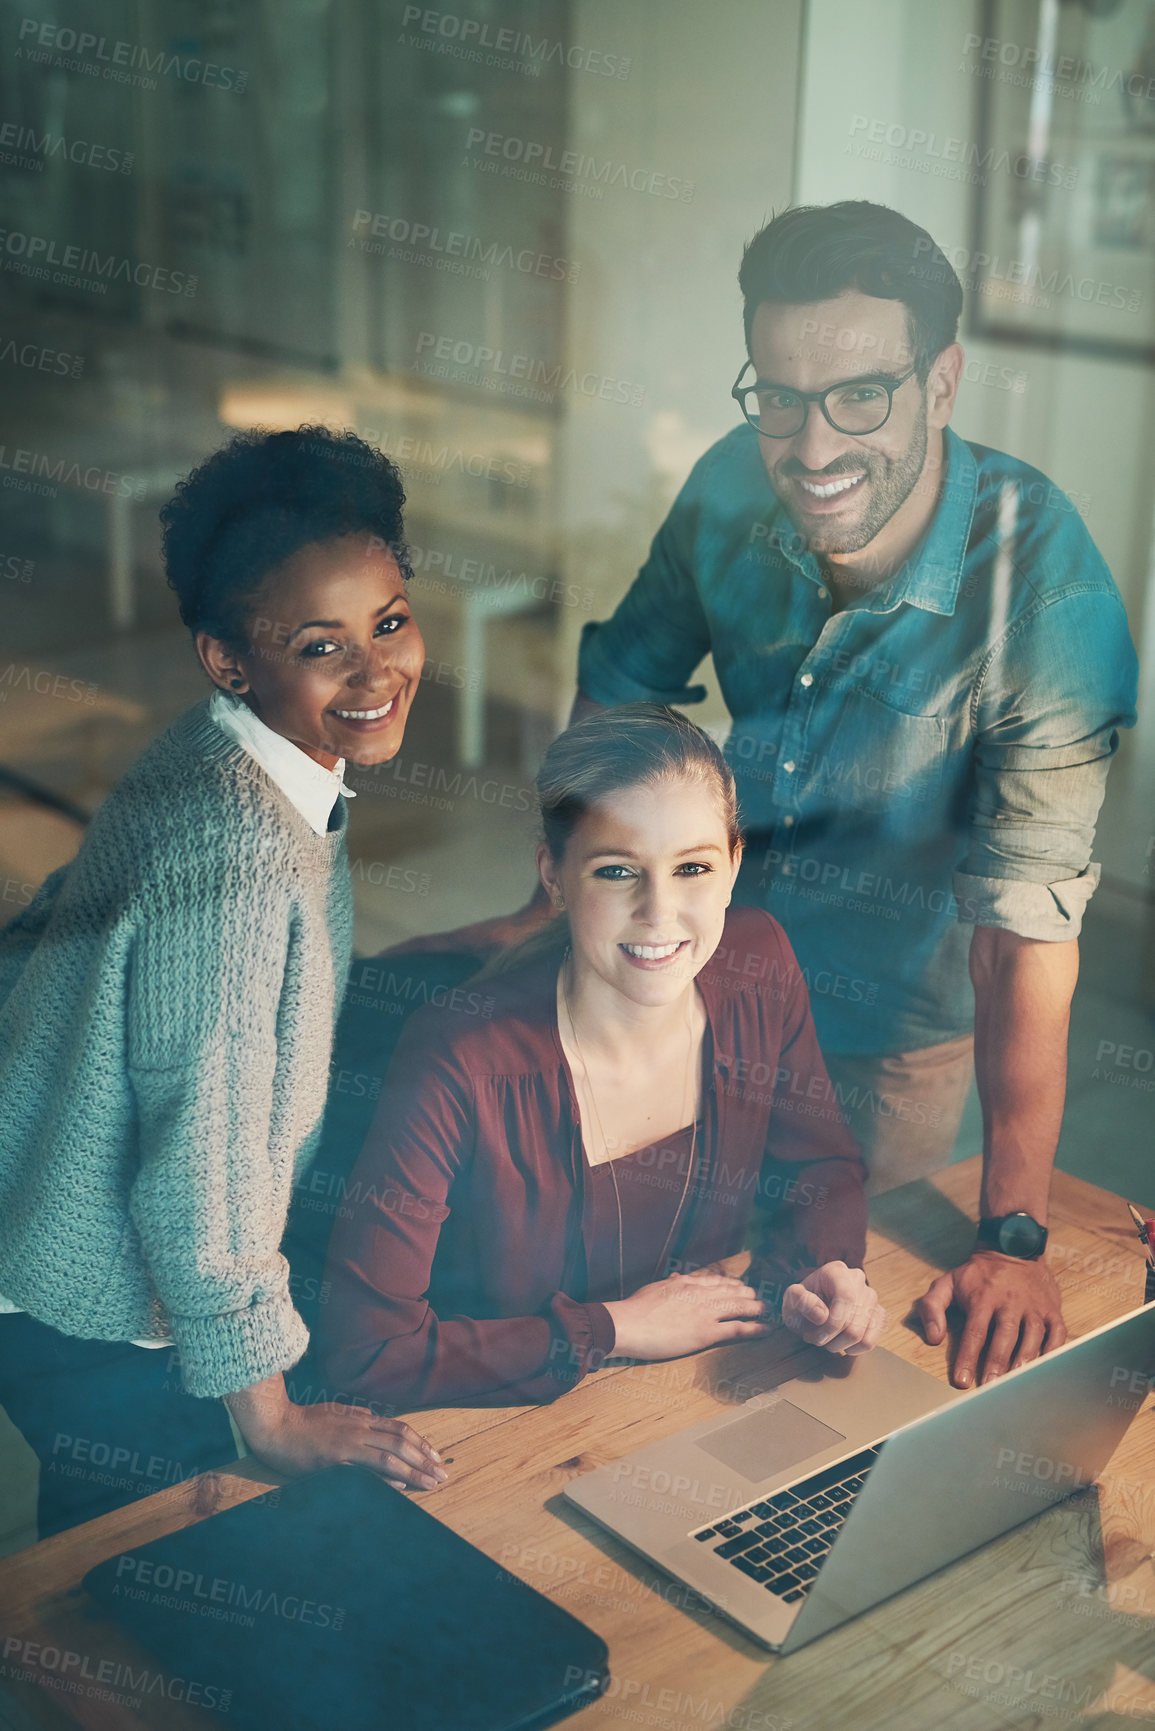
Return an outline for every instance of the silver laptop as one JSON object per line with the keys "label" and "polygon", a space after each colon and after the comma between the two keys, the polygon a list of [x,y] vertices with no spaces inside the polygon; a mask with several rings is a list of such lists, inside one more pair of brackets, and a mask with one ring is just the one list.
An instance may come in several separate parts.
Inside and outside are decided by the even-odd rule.
{"label": "silver laptop", "polygon": [[708,1420],[569,1482],[566,1498],[689,1587],[757,1640],[776,1651],[791,1652],[1093,1482],[1113,1453],[1155,1375],[1155,1308],[1146,1305],[987,1385],[959,1392],[881,1348],[851,1359],[809,1351],[803,1374],[749,1399],[734,1413]]}

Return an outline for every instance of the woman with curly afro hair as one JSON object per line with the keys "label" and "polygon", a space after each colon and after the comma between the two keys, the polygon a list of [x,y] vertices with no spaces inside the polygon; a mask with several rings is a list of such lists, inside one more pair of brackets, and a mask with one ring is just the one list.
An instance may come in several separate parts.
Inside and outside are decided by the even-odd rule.
{"label": "woman with curly afro hair", "polygon": [[351,953],[352,909],[346,849],[345,761],[376,765],[396,756],[424,662],[424,643],[407,601],[402,478],[386,457],[352,434],[307,425],[296,431],[241,433],[194,470],[162,512],[166,574],[214,691],[153,742],[98,811],[75,860],[54,874],[0,938],[0,1400],[41,1461],[39,1521],[41,1538],[237,1454],[231,1422],[253,1454],[285,1474],[359,1461],[395,1484],[433,1488],[446,1476],[435,1452],[405,1424],[346,1403],[295,1405],[283,1379],[308,1346],[281,1246],[293,1181],[316,1151],[334,1029]]}

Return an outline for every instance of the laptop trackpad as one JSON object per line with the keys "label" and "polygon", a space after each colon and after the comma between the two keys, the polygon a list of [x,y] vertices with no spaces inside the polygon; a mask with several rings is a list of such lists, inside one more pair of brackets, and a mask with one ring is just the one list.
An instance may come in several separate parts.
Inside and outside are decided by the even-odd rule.
{"label": "laptop trackpad", "polygon": [[698,1440],[698,1447],[755,1483],[776,1474],[845,1439],[842,1435],[784,1399],[773,1405],[742,1417]]}

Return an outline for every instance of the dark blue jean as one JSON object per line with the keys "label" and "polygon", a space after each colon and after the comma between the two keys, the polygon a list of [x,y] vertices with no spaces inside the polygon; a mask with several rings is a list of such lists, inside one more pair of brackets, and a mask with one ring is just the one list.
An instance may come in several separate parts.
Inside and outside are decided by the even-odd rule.
{"label": "dark blue jean", "polygon": [[203,1470],[238,1458],[226,1408],[220,1399],[195,1399],[184,1390],[175,1349],[152,1349],[67,1336],[23,1313],[0,1315],[0,1403],[40,1461],[38,1526],[41,1539],[148,1495]]}

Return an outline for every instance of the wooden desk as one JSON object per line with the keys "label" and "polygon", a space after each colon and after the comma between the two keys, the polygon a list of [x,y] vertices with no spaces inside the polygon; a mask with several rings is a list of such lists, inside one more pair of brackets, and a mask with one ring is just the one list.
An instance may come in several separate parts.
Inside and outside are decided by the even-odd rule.
{"label": "wooden desk", "polygon": [[[566,1605],[608,1640],[613,1674],[610,1693],[573,1721],[592,1731],[631,1727],[662,1731],[987,1731],[1058,1723],[1097,1730],[1155,1720],[1155,1406],[1148,1395],[1096,1491],[1074,1498],[785,1660],[777,1660],[724,1621],[696,1607],[691,1594],[565,1505],[560,1494],[571,1476],[705,1417],[741,1396],[741,1378],[798,1350],[786,1336],[664,1364],[604,1369],[548,1409],[438,1409],[414,1420],[452,1462],[448,1486],[425,1500],[433,1513],[535,1587]],[[94,1563],[259,1493],[278,1481],[250,1460],[172,1488],[0,1562],[0,1660],[20,1717],[4,1726],[117,1728],[227,1725],[227,1719],[147,1696],[142,1710],[63,1691],[60,1652],[145,1664],[114,1627],[90,1613],[76,1583]],[[907,1325],[910,1303],[934,1274],[966,1254],[980,1179],[977,1158],[879,1199],[873,1206],[867,1269],[889,1312],[884,1345],[945,1378],[945,1354],[922,1343]],[[1049,1259],[1064,1289],[1065,1313],[1073,1336],[1109,1320],[1142,1300],[1143,1260],[1119,1198],[1060,1173],[1054,1183]],[[12,1681],[26,1640],[58,1650],[32,1682]]]}

